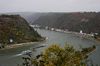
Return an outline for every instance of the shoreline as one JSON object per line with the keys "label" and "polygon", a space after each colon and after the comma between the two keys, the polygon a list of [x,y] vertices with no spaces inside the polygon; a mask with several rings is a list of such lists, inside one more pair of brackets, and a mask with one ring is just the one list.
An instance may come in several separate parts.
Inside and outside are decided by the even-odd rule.
{"label": "shoreline", "polygon": [[94,39],[92,35],[91,37],[91,34],[85,34],[87,33],[80,34],[79,32],[69,31],[65,31],[61,30],[63,31],[50,30],[50,31],[61,32],[62,33],[73,34],[79,37],[89,39]]}
{"label": "shoreline", "polygon": [[38,43],[37,44],[45,41],[46,39],[42,41],[32,42],[21,43],[15,44],[6,45],[5,48],[1,48],[0,51],[3,50],[12,49],[21,47],[30,45],[34,44]]}
{"label": "shoreline", "polygon": [[99,41],[100,43],[100,38],[97,39],[93,38],[94,37],[90,35],[92,34],[85,34],[87,33],[80,34],[79,32],[67,31],[61,31],[49,30],[51,31],[60,32],[69,34],[73,34],[77,36],[78,37],[85,39],[94,40],[95,41]]}
{"label": "shoreline", "polygon": [[5,46],[5,48],[0,49],[0,51],[3,50],[12,49],[24,46],[31,45],[39,42],[29,42],[25,43],[13,44]]}

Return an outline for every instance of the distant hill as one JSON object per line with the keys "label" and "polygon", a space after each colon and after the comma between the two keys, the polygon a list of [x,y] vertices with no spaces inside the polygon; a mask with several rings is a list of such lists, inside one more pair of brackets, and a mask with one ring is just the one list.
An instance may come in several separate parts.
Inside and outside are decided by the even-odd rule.
{"label": "distant hill", "polygon": [[[10,13],[5,13],[3,14],[14,15],[18,15],[18,14],[22,17],[26,19],[29,24],[31,24],[36,20],[42,15],[43,15],[43,13],[35,12],[8,12]],[[1,14],[2,14],[2,13],[1,12]]]}
{"label": "distant hill", "polygon": [[14,41],[12,43],[19,43],[27,42],[31,42],[34,41],[32,42],[40,40],[42,37],[31,27],[29,25],[25,19],[18,15],[0,15],[0,43],[9,44],[11,43],[10,41],[10,40]]}
{"label": "distant hill", "polygon": [[41,13],[28,12],[20,12],[15,14],[20,14],[22,17],[26,19],[29,24],[31,24],[40,17]]}
{"label": "distant hill", "polygon": [[6,13],[9,14],[19,14],[24,18],[26,19],[29,24],[37,24],[42,26],[43,27],[47,26],[50,27],[54,28],[67,29],[70,31],[74,31],[79,32],[81,30],[83,30],[83,32],[88,33],[94,32],[95,33],[100,33],[100,12],[74,12],[66,13],[68,12],[64,13],[60,13],[54,12],[44,13],[34,12],[36,13],[32,12],[15,12],[13,13]]}
{"label": "distant hill", "polygon": [[83,32],[88,33],[95,32],[96,33],[100,33],[100,12],[74,12],[70,13],[44,13],[44,15],[42,15],[36,20],[31,24],[37,24],[43,26],[43,27],[46,26],[54,28],[64,29],[68,29],[69,31],[73,31],[80,32],[78,31],[83,30]]}

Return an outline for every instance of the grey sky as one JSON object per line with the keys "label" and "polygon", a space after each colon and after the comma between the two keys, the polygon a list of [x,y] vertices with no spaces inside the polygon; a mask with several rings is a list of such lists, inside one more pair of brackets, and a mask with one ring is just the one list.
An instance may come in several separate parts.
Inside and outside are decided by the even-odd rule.
{"label": "grey sky", "polygon": [[28,12],[28,11],[33,12],[38,12],[36,11],[41,12],[68,12],[83,11],[100,11],[100,0],[0,0],[0,12],[25,12],[23,11]]}

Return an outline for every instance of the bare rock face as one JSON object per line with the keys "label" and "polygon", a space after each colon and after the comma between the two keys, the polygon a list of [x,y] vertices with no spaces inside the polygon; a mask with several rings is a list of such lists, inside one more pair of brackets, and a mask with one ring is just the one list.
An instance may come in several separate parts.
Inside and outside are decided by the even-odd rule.
{"label": "bare rock face", "polygon": [[15,43],[29,42],[36,41],[40,40],[42,37],[31,27],[29,25],[25,19],[18,15],[1,15],[0,18],[0,43],[6,44]]}

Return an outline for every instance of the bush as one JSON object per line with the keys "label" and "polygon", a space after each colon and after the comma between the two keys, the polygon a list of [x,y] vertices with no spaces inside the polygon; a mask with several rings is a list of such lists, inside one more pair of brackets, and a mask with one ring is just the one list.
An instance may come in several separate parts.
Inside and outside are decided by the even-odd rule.
{"label": "bush", "polygon": [[34,66],[87,66],[85,60],[86,62],[87,57],[88,58],[87,54],[90,52],[91,52],[91,50],[89,51],[88,49],[87,53],[85,50],[86,53],[84,53],[82,49],[82,51],[76,51],[72,46],[66,45],[64,47],[60,47],[60,46],[55,44],[53,45],[52,45],[46,49],[45,50],[42,54],[38,55],[37,57],[33,59],[32,57],[31,59],[31,63],[29,64],[32,64]]}

